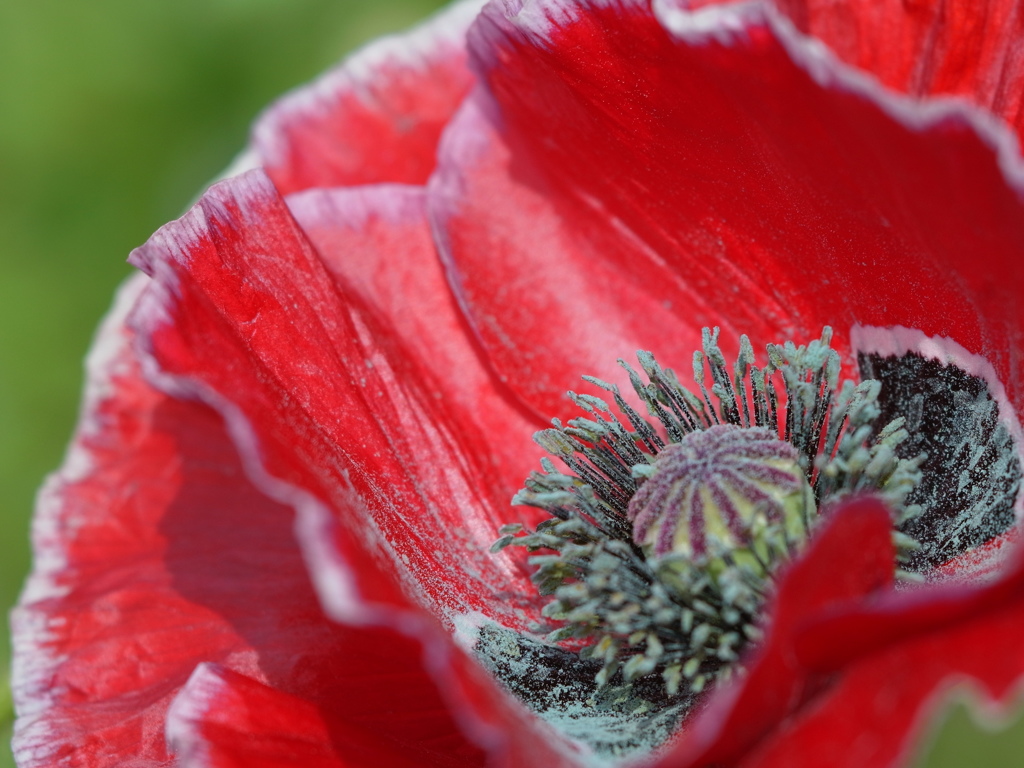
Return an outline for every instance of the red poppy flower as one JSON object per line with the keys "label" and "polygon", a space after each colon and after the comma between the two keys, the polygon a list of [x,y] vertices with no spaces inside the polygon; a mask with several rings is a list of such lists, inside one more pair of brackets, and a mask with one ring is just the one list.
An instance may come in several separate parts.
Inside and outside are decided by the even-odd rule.
{"label": "red poppy flower", "polygon": [[882,411],[907,417],[913,444],[924,451],[926,511],[915,524],[923,586],[894,590],[891,513],[877,497],[853,497],[829,515],[803,555],[780,574],[761,642],[748,651],[742,676],[709,692],[652,759],[656,766],[900,765],[946,689],[965,680],[988,700],[1004,704],[1024,674],[1024,557],[1010,545],[1020,513],[1020,417],[1024,409],[1024,170],[1017,143],[1024,115],[1020,9],[1013,3],[781,2],[694,3],[629,0],[497,0],[456,5],[411,35],[380,41],[270,109],[258,122],[244,172],[212,187],[186,216],[165,226],[131,256],[144,273],[127,282],[94,345],[82,420],[64,465],[42,492],[35,526],[36,565],[15,615],[16,760],[28,766],[580,766],[624,747],[606,729],[651,725],[637,714],[602,721],[570,696],[543,710],[489,673],[478,648],[486,628],[526,636],[542,608],[521,550],[488,551],[500,525],[523,513],[508,502],[540,458],[530,436],[553,416],[574,415],[563,394],[588,373],[612,379],[614,359],[645,349],[678,366],[701,346],[701,326],[721,326],[723,339],[805,340],[830,324],[847,373],[883,381]]}

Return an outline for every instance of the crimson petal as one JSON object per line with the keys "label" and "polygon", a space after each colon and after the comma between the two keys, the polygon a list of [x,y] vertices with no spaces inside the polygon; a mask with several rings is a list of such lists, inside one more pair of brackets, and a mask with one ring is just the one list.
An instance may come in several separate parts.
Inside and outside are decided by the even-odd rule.
{"label": "crimson petal", "polygon": [[[868,605],[836,606],[809,621],[794,642],[794,651],[802,666],[817,672],[831,672],[841,669],[852,661],[878,650],[929,633],[955,629],[955,625],[972,621],[986,614],[1002,609],[1024,596],[1024,550],[1017,548],[1014,553],[1014,558],[997,578],[981,585],[956,583],[886,596]],[[1018,673],[1008,670],[1007,674],[1012,678]]]}
{"label": "crimson petal", "polygon": [[[302,701],[304,709],[331,716],[326,733],[332,744],[343,733],[347,750],[361,737],[360,754],[374,753],[382,766],[398,752],[432,745],[461,764],[478,765],[482,757],[459,733],[420,661],[419,645],[387,631],[343,629],[324,616],[292,532],[294,513],[255,490],[247,480],[218,415],[198,403],[173,400],[145,384],[122,320],[148,281],[139,275],[123,289],[114,312],[101,329],[92,357],[83,420],[64,466],[41,496],[35,534],[37,565],[14,616],[15,670],[14,691],[19,711],[14,748],[21,766],[49,766],[58,761],[93,768],[120,765],[131,759],[163,764],[171,759],[164,738],[164,716],[171,700],[199,662],[217,661]],[[395,712],[397,698],[406,706]]]}
{"label": "crimson petal", "polygon": [[495,510],[504,510],[528,473],[538,467],[538,450],[532,442],[532,432],[547,425],[516,410],[513,398],[502,399],[494,394],[500,384],[480,362],[480,355],[453,298],[425,222],[425,194],[421,187],[386,186],[308,191],[285,198],[290,210],[312,243],[335,281],[350,295],[356,296],[390,333],[376,341],[407,361],[410,369],[406,375],[415,378],[447,407],[449,419],[457,420],[462,460],[471,464],[481,499]]}
{"label": "crimson petal", "polygon": [[[431,732],[426,721],[443,719],[417,701],[414,709],[394,708],[394,697],[405,695],[407,702],[415,701],[416,690],[408,689],[402,695],[383,674],[379,679],[376,693],[371,685],[349,691],[334,710],[320,710],[305,700],[218,665],[202,663],[173,701],[167,717],[167,740],[182,768],[275,767],[298,766],[314,768],[446,768],[453,765],[481,765],[480,756],[446,731]],[[360,707],[376,707],[375,698],[388,697],[393,731],[399,723],[407,732],[421,734],[424,739],[404,742],[398,750],[388,743],[388,729],[376,731],[361,728]],[[360,677],[365,667],[348,675]],[[386,662],[378,669],[383,673],[389,668]]]}
{"label": "crimson petal", "polygon": [[[393,324],[358,296],[358,270],[347,275],[352,290],[327,269],[265,174],[256,170],[214,186],[184,218],[165,227],[131,257],[156,278],[133,316],[153,363],[152,377],[170,392],[210,401],[226,418],[247,470],[260,489],[298,509],[301,540],[323,603],[332,617],[347,623],[393,626],[424,641],[432,675],[440,681],[464,729],[512,767],[536,759],[567,766],[558,738],[509,739],[512,732],[533,732],[537,724],[451,642],[448,632],[463,614],[483,614],[510,626],[522,626],[538,609],[517,593],[498,600],[499,591],[526,579],[515,562],[497,560],[488,553],[497,517],[507,516],[505,509],[492,509],[472,470],[477,437],[459,434],[460,420],[453,415],[467,396],[438,400],[421,360],[403,354],[401,321]],[[406,237],[416,229],[410,223],[391,232],[369,226],[361,232],[396,261],[421,249]],[[385,188],[380,194],[394,203],[390,212],[361,219],[395,222],[395,212],[411,212]],[[337,237],[349,226],[353,253],[368,252],[350,218],[339,222]],[[315,206],[296,204],[316,225]],[[321,230],[316,237],[329,246],[333,239]],[[420,212],[420,238],[428,232]],[[491,407],[501,408],[497,393]]]}
{"label": "crimson petal", "polygon": [[869,78],[845,66],[764,3],[748,2],[689,11],[667,2],[649,4],[631,0],[570,4],[557,0],[489,4],[469,34],[471,50],[486,91],[478,90],[453,121],[442,141],[438,170],[430,183],[430,207],[460,300],[499,371],[538,413],[557,413],[562,393],[583,371],[603,373],[610,359],[646,347],[669,363],[684,364],[698,344],[700,325],[718,325],[763,340],[802,339],[829,323],[837,327],[840,347],[852,325],[903,326],[950,338],[991,361],[1018,412],[1021,407],[1021,307],[1024,241],[1023,173],[1013,136],[990,117],[959,102],[915,102],[885,91]]}
{"label": "crimson petal", "polygon": [[254,161],[263,166],[283,194],[309,188],[388,182],[424,183],[434,166],[436,145],[442,129],[474,81],[466,65],[465,32],[481,5],[481,0],[462,0],[408,33],[375,41],[326,74],[277,102],[260,118],[253,130]]}
{"label": "crimson petal", "polygon": [[744,765],[753,768],[800,768],[821,765],[824,755],[835,768],[869,765],[887,768],[904,765],[945,695],[955,686],[965,684],[993,706],[1005,710],[1012,704],[1024,671],[1024,654],[1020,640],[1020,629],[1024,622],[1024,597],[1018,579],[1013,597],[935,631],[911,634],[905,642],[897,642],[846,666],[826,694],[782,727]]}
{"label": "crimson petal", "polygon": [[[242,675],[208,664],[199,666],[174,702],[168,717],[168,739],[182,768],[225,768],[244,765],[254,768],[284,768],[288,766],[308,766],[312,768],[343,768],[367,763],[363,756],[341,762],[335,754],[321,713],[300,699],[283,694]],[[392,766],[411,765],[407,762],[394,761]]]}
{"label": "crimson petal", "polygon": [[1024,126],[1024,59],[1020,50],[1019,37],[1024,18],[1020,4],[1014,0],[963,0],[953,3],[906,3],[900,0],[848,3],[836,3],[823,0],[781,0],[779,6],[803,32],[821,40],[846,62],[871,73],[888,87],[917,96],[944,94],[962,96],[1010,122],[1019,136]]}

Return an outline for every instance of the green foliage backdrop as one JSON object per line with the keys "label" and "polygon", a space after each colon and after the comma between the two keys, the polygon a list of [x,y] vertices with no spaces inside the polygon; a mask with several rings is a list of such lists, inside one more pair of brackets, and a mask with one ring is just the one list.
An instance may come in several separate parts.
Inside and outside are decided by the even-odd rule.
{"label": "green foliage backdrop", "polygon": [[[34,493],[45,474],[57,466],[74,422],[82,379],[81,362],[95,326],[119,281],[128,273],[125,256],[165,221],[178,216],[203,185],[225,167],[245,142],[248,127],[257,112],[280,93],[312,77],[366,39],[407,26],[441,3],[433,0],[227,0],[0,0],[0,607],[12,606],[28,567],[28,522]],[[1015,765],[1024,753],[1024,727],[994,737],[978,732],[961,711],[940,735],[928,766]],[[0,643],[0,668],[6,669],[10,650]],[[0,768],[13,766],[8,750],[1,749]]]}

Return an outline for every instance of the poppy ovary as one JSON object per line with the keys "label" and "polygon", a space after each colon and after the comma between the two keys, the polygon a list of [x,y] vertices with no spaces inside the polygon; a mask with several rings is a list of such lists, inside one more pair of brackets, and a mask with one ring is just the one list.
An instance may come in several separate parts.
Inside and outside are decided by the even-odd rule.
{"label": "poppy ovary", "polygon": [[667,446],[649,463],[632,468],[640,483],[628,506],[628,515],[633,525],[633,538],[649,558],[677,554],[706,567],[718,559],[751,558],[765,567],[780,557],[791,556],[808,535],[816,505],[812,490],[806,479],[796,448],[762,427],[743,428],[727,423],[687,434],[681,441]]}

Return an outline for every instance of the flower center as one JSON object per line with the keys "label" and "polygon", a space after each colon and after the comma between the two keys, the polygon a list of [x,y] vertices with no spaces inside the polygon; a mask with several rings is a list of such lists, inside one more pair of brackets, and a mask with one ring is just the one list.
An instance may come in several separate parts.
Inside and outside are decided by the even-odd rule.
{"label": "flower center", "polygon": [[892,511],[897,576],[903,579],[941,578],[941,565],[1007,530],[1017,519],[1024,461],[1014,436],[1021,431],[1000,409],[999,390],[976,372],[985,368],[962,351],[929,339],[926,348],[946,350],[940,359],[909,349],[857,353],[862,382],[839,381],[840,362],[827,327],[818,341],[767,345],[767,363],[759,368],[746,336],[731,371],[718,346],[718,329],[704,331],[702,349],[694,354],[691,390],[649,353],[639,352],[640,373],[622,362],[644,415],[613,385],[589,376],[584,379],[609,393],[612,405],[593,395],[568,393],[584,415],[535,434],[535,441],[551,454],[527,480],[513,503],[539,508],[548,516],[534,527],[505,525],[493,551],[512,546],[527,548],[537,590],[549,599],[541,614],[548,623],[522,634],[487,622],[475,629],[475,651],[483,664],[538,715],[600,756],[615,758],[660,746],[716,683],[743,672],[742,651],[761,637],[762,615],[780,566],[796,555],[837,501],[852,493],[871,492],[883,497]]}
{"label": "flower center", "polygon": [[[922,457],[900,458],[895,450],[908,437],[900,417],[876,430],[878,381],[839,382],[840,358],[830,347],[831,330],[826,327],[821,339],[804,346],[768,345],[768,365],[757,368],[751,344],[744,336],[731,375],[718,345],[718,329],[704,331],[702,351],[694,354],[693,376],[699,395],[683,387],[672,370],[661,368],[650,353],[637,353],[646,381],[625,363],[635,393],[653,421],[640,415],[615,386],[589,376],[585,379],[611,393],[618,415],[598,396],[568,394],[587,415],[539,432],[534,439],[569,469],[563,473],[548,459],[542,460],[542,472],[533,473],[513,503],[541,508],[551,516],[531,530],[519,524],[504,527],[494,549],[520,545],[533,552],[534,582],[541,594],[551,597],[542,614],[558,623],[546,634],[546,642],[574,647],[581,658],[598,661],[597,688],[660,682],[664,701],[698,696],[709,684],[741,671],[737,664],[745,645],[760,637],[759,619],[779,565],[796,554],[828,507],[847,494],[869,490],[881,494],[895,511],[895,526],[920,512],[905,500],[918,484]],[[894,539],[906,558],[917,542],[894,530]]]}

